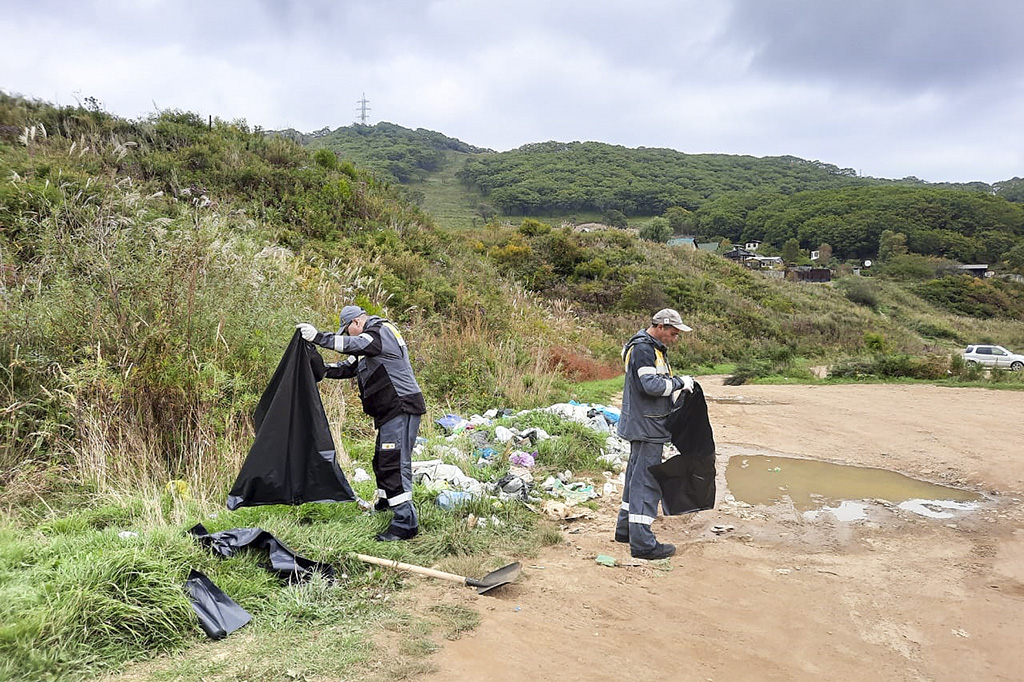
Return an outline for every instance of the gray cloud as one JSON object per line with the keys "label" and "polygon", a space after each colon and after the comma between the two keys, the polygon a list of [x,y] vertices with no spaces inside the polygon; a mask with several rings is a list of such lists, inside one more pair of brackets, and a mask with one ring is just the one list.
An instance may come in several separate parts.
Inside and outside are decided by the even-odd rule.
{"label": "gray cloud", "polygon": [[364,91],[370,101],[371,120],[432,129],[474,144],[501,150],[543,140],[594,140],[631,146],[666,147],[691,152],[802,156],[885,177],[913,175],[930,180],[997,180],[1024,174],[1024,136],[1016,120],[1024,102],[1020,86],[1023,49],[1012,33],[1024,12],[1008,0],[972,6],[951,0],[648,0],[627,4],[605,0],[345,0],[282,0],[201,2],[197,0],[0,0],[0,89],[67,104],[75,97],[95,96],[112,112],[129,117],[147,116],[156,107],[190,110],[273,128],[293,127],[304,131],[350,124],[356,117],[356,101]]}
{"label": "gray cloud", "polygon": [[1017,0],[997,0],[974,4],[959,0],[807,0],[734,0],[734,11],[730,21],[730,41],[752,50],[752,69],[777,77],[809,78],[902,90],[952,89],[998,81],[1018,81],[1024,60],[1024,41],[1020,39],[1019,26],[1024,14]]}

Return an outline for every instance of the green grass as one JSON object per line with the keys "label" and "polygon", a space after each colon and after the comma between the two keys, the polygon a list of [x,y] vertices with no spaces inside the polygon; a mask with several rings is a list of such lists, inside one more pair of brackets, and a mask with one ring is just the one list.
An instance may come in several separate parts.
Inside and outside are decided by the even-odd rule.
{"label": "green grass", "polygon": [[[883,352],[888,373],[914,364],[895,357],[926,358],[983,340],[1024,348],[1024,324],[1013,318],[984,319],[945,312],[904,283],[872,279],[860,303],[841,293],[858,279],[833,287],[769,281],[713,255],[670,249],[618,233],[526,235],[498,220],[466,242],[480,203],[458,184],[459,154],[422,188],[430,221],[386,186],[351,166],[327,167],[296,146],[228,123],[170,111],[143,122],[123,121],[99,112],[38,106],[0,95],[0,124],[45,123],[50,136],[27,145],[0,144],[0,244],[0,339],[0,507],[0,679],[76,679],[158,656],[149,675],[155,679],[260,679],[350,676],[351,666],[375,665],[374,635],[391,626],[416,641],[409,654],[429,651],[430,631],[452,628],[398,617],[388,601],[404,581],[392,571],[368,567],[350,558],[354,550],[467,574],[483,572],[559,539],[558,530],[519,505],[481,500],[449,512],[434,506],[434,491],[415,489],[424,533],[413,542],[381,547],[371,538],[387,524],[387,515],[363,516],[350,504],[222,510],[224,494],[252,440],[250,415],[297,321],[335,321],[339,306],[354,298],[402,324],[432,415],[497,407],[531,407],[563,401],[610,404],[622,389],[622,377],[574,385],[553,367],[596,371],[565,376],[604,376],[619,369],[617,350],[654,307],[678,306],[696,330],[672,356],[676,371],[688,374],[750,372],[750,381],[811,381],[804,356],[838,359]],[[250,555],[219,561],[183,534],[197,520],[213,531],[240,526],[263,526],[308,558],[333,563],[348,575],[340,582],[283,587]],[[221,644],[204,641],[180,588],[191,567],[204,571],[256,617],[253,623]],[[537,412],[514,423],[541,426],[559,438],[538,444],[538,477],[550,470],[595,468],[601,437]],[[343,442],[352,461],[369,470],[373,433],[351,385],[322,391],[333,423],[344,423]],[[1021,376],[957,372],[934,383],[1019,389]],[[502,476],[508,461],[477,468],[468,449],[463,471],[478,478]],[[381,674],[395,678],[422,668],[412,660]],[[467,515],[498,518],[499,524],[469,528]],[[182,480],[189,494],[170,494],[168,481]],[[434,613],[439,619],[466,622],[465,614]],[[375,486],[369,481],[354,487],[366,499]],[[561,216],[539,217],[558,228]],[[440,435],[425,422],[423,436]]]}
{"label": "green grass", "polygon": [[438,225],[450,230],[461,231],[481,227],[486,221],[476,212],[476,204],[484,202],[484,198],[466,189],[455,175],[462,167],[466,158],[465,154],[449,151],[446,155],[446,162],[439,170],[429,175],[423,183],[412,183],[410,189],[423,191],[423,209],[434,218]]}
{"label": "green grass", "polygon": [[[383,657],[372,643],[383,627],[412,632],[393,672],[427,670],[431,666],[421,658],[439,646],[435,638],[456,638],[474,627],[479,617],[466,608],[439,604],[429,612],[430,623],[407,627],[388,597],[406,584],[402,573],[359,562],[353,553],[368,554],[463,575],[480,575],[561,539],[557,529],[520,503],[483,498],[447,511],[434,503],[437,492],[416,484],[414,494],[422,533],[411,542],[382,544],[371,539],[388,525],[390,514],[363,515],[355,504],[316,504],[243,508],[232,512],[193,500],[167,497],[164,491],[69,496],[46,507],[19,507],[0,528],[0,679],[37,680],[82,680],[129,665],[145,679],[263,680],[350,677],[352,669]],[[286,585],[265,569],[262,554],[243,552],[226,560],[215,556],[184,532],[199,521],[211,532],[238,527],[263,527],[303,557],[335,566],[341,576],[335,583],[319,576],[299,585]],[[254,621],[222,642],[207,642],[182,588],[191,568],[201,571],[252,615]],[[539,444],[543,470],[593,468],[603,439],[584,428],[539,411],[505,422],[521,427],[540,426],[559,437]],[[468,473],[494,478],[507,471],[507,464],[475,470],[471,451],[463,462],[452,456]],[[371,480],[353,486],[363,498],[371,497],[374,485]],[[485,526],[467,524],[470,515],[489,520]],[[365,455],[366,443],[358,442],[349,451]]]}
{"label": "green grass", "polygon": [[543,428],[552,438],[537,442],[534,446],[537,452],[538,472],[556,472],[568,469],[574,472],[595,472],[604,469],[597,459],[605,442],[606,436],[578,423],[567,421],[553,414],[541,411],[533,411],[523,415],[502,419],[498,423],[514,426],[520,430],[535,427]]}
{"label": "green grass", "polygon": [[565,396],[565,401],[572,400],[583,403],[609,405],[623,390],[624,377],[620,375],[606,380],[598,380],[565,385],[562,389]]}
{"label": "green grass", "polygon": [[459,639],[462,634],[476,628],[480,621],[480,617],[477,612],[464,606],[439,604],[431,607],[430,611],[439,616],[445,627],[445,638],[451,640]]}

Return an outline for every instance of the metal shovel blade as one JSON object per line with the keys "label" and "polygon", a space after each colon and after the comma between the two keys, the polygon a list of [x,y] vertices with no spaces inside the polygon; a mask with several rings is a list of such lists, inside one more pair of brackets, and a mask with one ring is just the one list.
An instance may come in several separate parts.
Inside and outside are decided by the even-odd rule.
{"label": "metal shovel blade", "polygon": [[510,564],[489,573],[482,578],[478,580],[470,578],[466,578],[466,585],[476,587],[478,594],[483,594],[491,590],[514,581],[520,572],[521,566],[519,562],[515,562]]}
{"label": "metal shovel blade", "polygon": [[363,562],[399,570],[407,571],[421,575],[461,583],[467,586],[476,587],[478,594],[483,594],[495,588],[511,582],[519,575],[521,567],[518,561],[489,573],[479,580],[433,569],[367,555],[355,553],[353,557]]}

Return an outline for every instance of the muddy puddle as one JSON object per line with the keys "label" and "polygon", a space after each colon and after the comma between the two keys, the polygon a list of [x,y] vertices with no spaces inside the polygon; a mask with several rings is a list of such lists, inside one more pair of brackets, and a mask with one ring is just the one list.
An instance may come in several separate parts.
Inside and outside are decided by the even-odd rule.
{"label": "muddy puddle", "polygon": [[822,512],[829,512],[841,520],[864,518],[867,505],[864,501],[883,500],[913,513],[934,518],[951,518],[955,513],[976,509],[983,497],[971,491],[921,481],[896,472],[883,469],[836,464],[814,460],[765,455],[732,455],[726,469],[727,486],[736,500],[754,505],[771,505],[788,501],[806,516],[812,517]]}

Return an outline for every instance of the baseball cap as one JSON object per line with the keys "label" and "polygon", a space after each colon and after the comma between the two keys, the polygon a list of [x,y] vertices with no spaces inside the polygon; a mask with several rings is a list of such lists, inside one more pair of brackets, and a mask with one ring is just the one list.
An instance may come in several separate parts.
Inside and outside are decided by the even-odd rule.
{"label": "baseball cap", "polygon": [[345,332],[350,323],[359,316],[365,314],[365,310],[358,306],[352,305],[348,305],[343,307],[340,313],[340,328],[342,332]]}
{"label": "baseball cap", "polygon": [[682,331],[692,331],[691,327],[684,324],[679,313],[675,310],[666,308],[661,310],[654,314],[652,320],[655,325],[670,325]]}

